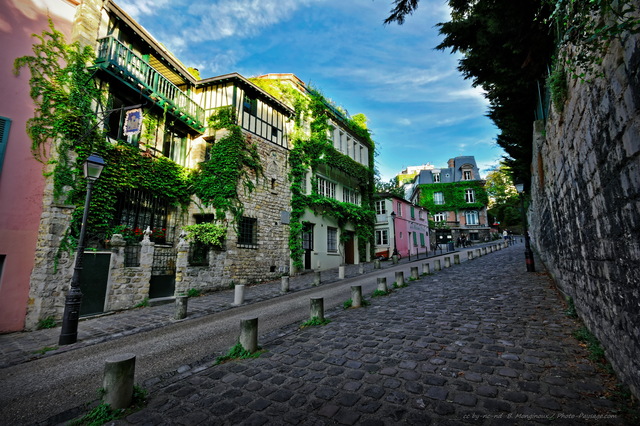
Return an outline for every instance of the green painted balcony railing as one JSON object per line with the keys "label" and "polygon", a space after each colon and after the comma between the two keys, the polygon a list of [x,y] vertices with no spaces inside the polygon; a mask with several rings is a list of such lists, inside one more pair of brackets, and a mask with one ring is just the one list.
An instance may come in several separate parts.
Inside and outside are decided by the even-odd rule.
{"label": "green painted balcony railing", "polygon": [[204,132],[204,110],[185,93],[139,56],[113,37],[109,36],[99,40],[98,54],[95,64],[118,78],[137,91],[141,91],[144,95],[157,104],[197,131]]}

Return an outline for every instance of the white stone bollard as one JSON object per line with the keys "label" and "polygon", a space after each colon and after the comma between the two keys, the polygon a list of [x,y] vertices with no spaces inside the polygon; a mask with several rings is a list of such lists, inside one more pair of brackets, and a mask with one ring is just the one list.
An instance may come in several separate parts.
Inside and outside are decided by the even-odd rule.
{"label": "white stone bollard", "polygon": [[448,256],[444,258],[444,267],[447,268],[451,267],[451,260],[449,256]]}
{"label": "white stone bollard", "polygon": [[181,320],[186,318],[187,314],[188,296],[184,295],[179,295],[181,296],[176,296],[175,301],[175,312],[174,316],[175,320]]}
{"label": "white stone bollard", "polygon": [[132,401],[133,393],[135,369],[135,362],[136,358],[135,354],[129,353],[113,356],[105,360],[105,365],[103,381],[103,388],[105,392],[103,399],[104,403],[108,404],[114,409],[120,409],[129,407]]}
{"label": "white stone bollard", "polygon": [[386,277],[380,277],[378,278],[377,279],[377,290],[384,292],[388,292],[387,282]]}
{"label": "white stone bollard", "polygon": [[315,271],[314,275],[314,279],[313,286],[319,286],[321,283],[321,272],[319,271]]}
{"label": "white stone bollard", "polygon": [[361,307],[362,305],[362,286],[351,286],[351,293],[352,307],[357,308]]}
{"label": "white stone bollard", "polygon": [[460,260],[460,256],[459,254],[455,254],[454,257],[454,264],[459,265],[461,263]]}
{"label": "white stone bollard", "polygon": [[323,298],[310,298],[310,319],[317,318],[322,321],[324,320],[324,307]]}
{"label": "white stone bollard", "polygon": [[253,353],[258,350],[257,334],[258,336],[258,318],[249,318],[247,319],[241,319],[241,328],[239,340],[240,345],[248,352]]}
{"label": "white stone bollard", "polygon": [[283,276],[281,279],[281,293],[285,293],[289,292],[290,289],[289,276]]}
{"label": "white stone bollard", "polygon": [[364,263],[360,263],[359,266],[359,274],[364,274],[365,272],[365,265]]}
{"label": "white stone bollard", "polygon": [[[404,273],[401,271],[397,271],[399,272],[395,272],[395,281],[398,286],[403,286],[404,284]],[[386,278],[385,280],[385,285],[386,283]]]}
{"label": "white stone bollard", "polygon": [[423,268],[423,274],[425,274],[429,275],[430,273],[430,264],[425,262],[422,266]]}
{"label": "white stone bollard", "polygon": [[418,267],[411,267],[410,272],[411,279],[417,280],[419,277]]}
{"label": "white stone bollard", "polygon": [[344,279],[345,277],[345,267],[344,265],[340,265],[338,269],[338,279]]}
{"label": "white stone bollard", "polygon": [[440,271],[442,269],[441,266],[441,261],[440,259],[436,259],[435,261],[434,259],[434,271]]}
{"label": "white stone bollard", "polygon": [[467,253],[468,256],[468,260],[472,260],[474,258],[473,254],[473,250],[469,250]]}
{"label": "white stone bollard", "polygon": [[381,269],[381,263],[379,259],[375,259],[374,262],[374,269]]}
{"label": "white stone bollard", "polygon": [[476,249],[475,252],[476,257],[480,257],[481,256],[481,252],[480,249]]}
{"label": "white stone bollard", "polygon": [[245,285],[239,284],[235,285],[234,292],[234,305],[240,305],[244,303],[244,299]]}

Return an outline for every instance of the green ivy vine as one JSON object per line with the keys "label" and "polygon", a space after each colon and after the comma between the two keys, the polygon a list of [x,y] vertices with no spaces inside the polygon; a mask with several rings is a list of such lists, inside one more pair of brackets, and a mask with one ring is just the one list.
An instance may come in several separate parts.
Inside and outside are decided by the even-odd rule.
{"label": "green ivy vine", "polygon": [[[609,0],[546,0],[554,7],[549,21],[555,28],[558,39],[559,52],[555,62],[554,68],[559,69],[558,75],[567,74],[581,81],[587,81],[591,78],[602,76],[595,70],[602,62],[602,58],[610,42],[615,39],[619,39],[626,33],[638,33],[640,29],[640,19],[638,15],[638,8],[636,0],[621,0],[613,2]],[[566,49],[570,45],[573,49]]]}
{"label": "green ivy vine", "polygon": [[[488,205],[488,195],[483,185],[482,181],[460,181],[462,182],[440,183],[433,185],[420,185],[420,205],[429,211],[430,214],[447,211],[456,211],[472,209],[481,209]],[[465,192],[468,188],[474,190],[475,196],[475,202],[471,203],[466,202],[465,197]],[[433,194],[437,192],[442,192],[444,197],[444,204],[435,204]]]}
{"label": "green ivy vine", "polygon": [[[302,234],[304,226],[301,220],[307,207],[317,214],[334,218],[341,230],[341,243],[349,236],[345,231],[346,224],[350,223],[354,225],[359,244],[358,249],[362,258],[365,254],[367,242],[373,241],[375,220],[375,213],[372,207],[373,179],[373,170],[336,151],[327,136],[329,129],[327,102],[319,92],[312,90],[306,104],[298,101],[297,105],[309,106],[306,111],[295,110],[297,118],[307,115],[311,118],[309,137],[305,137],[301,131],[294,131],[292,139],[293,146],[289,158],[290,169],[289,176],[292,193],[289,244],[293,265],[297,268],[302,268],[304,251],[302,244]],[[361,198],[360,206],[325,197],[317,193],[315,175],[320,164],[325,164],[333,169],[338,170],[356,181]],[[369,164],[373,163],[373,144],[368,131],[355,122],[346,121],[349,128],[359,128],[358,135],[368,141],[371,146]],[[303,184],[308,169],[312,174],[311,195],[306,195],[303,190]],[[297,130],[299,130],[300,122],[296,121]]]}
{"label": "green ivy vine", "polygon": [[193,190],[205,206],[213,206],[216,210],[216,217],[224,217],[225,212],[230,212],[237,223],[243,212],[243,205],[239,197],[238,187],[241,182],[246,193],[251,193],[255,188],[255,184],[251,179],[252,172],[257,180],[262,174],[262,167],[258,151],[257,145],[249,142],[237,122],[233,106],[219,108],[209,119],[210,128],[217,131],[225,129],[229,132],[212,145],[209,160],[200,164],[200,169],[193,175]]}

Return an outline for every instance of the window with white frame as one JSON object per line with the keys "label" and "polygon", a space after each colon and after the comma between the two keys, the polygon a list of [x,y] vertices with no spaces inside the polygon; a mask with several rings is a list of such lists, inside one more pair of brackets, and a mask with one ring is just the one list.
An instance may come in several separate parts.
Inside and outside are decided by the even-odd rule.
{"label": "window with white frame", "polygon": [[380,200],[375,203],[376,214],[386,214],[386,203],[384,200]]}
{"label": "window with white frame", "polygon": [[388,230],[386,229],[382,229],[384,230],[377,230],[375,231],[376,235],[376,245],[379,246],[384,246],[389,244],[388,234]]}
{"label": "window with white frame", "polygon": [[466,189],[465,192],[465,201],[468,203],[474,203],[475,201],[475,193],[473,189]]}
{"label": "window with white frame", "polygon": [[339,132],[339,139],[338,143],[339,145],[338,150],[342,153],[344,153],[344,145],[343,147],[344,139],[344,134],[343,132]]}
{"label": "window with white frame", "polygon": [[345,187],[343,189],[343,202],[359,205],[359,196],[358,192],[349,188]]}
{"label": "window with white frame", "polygon": [[463,173],[463,180],[471,180],[472,178],[472,174],[471,170],[464,170]]}
{"label": "window with white frame", "polygon": [[437,173],[433,173],[433,182],[436,183],[440,183],[441,181],[440,177],[440,173],[439,172]]}
{"label": "window with white frame", "polygon": [[438,212],[440,213],[435,213],[433,217],[434,218],[434,222],[446,222],[447,220],[447,216],[448,216],[447,212]]}
{"label": "window with white frame", "polygon": [[478,211],[465,211],[465,220],[467,225],[478,225],[479,223],[479,216]]}
{"label": "window with white frame", "polygon": [[337,234],[338,232],[337,228],[329,227],[327,227],[327,251],[330,252],[337,252],[337,246],[338,238]]}
{"label": "window with white frame", "polygon": [[396,213],[398,217],[402,217],[402,204],[399,202],[397,202],[397,209]]}
{"label": "window with white frame", "polygon": [[317,190],[318,194],[327,197],[335,199],[335,194],[336,184],[322,177],[318,176],[317,179]]}
{"label": "window with white frame", "polygon": [[443,192],[434,192],[433,194],[434,204],[439,205],[441,205],[445,203],[444,199],[444,195]]}

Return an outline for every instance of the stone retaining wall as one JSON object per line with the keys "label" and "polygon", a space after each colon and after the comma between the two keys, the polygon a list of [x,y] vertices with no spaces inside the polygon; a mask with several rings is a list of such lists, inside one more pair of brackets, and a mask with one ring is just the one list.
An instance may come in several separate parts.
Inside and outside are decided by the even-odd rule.
{"label": "stone retaining wall", "polygon": [[621,43],[614,41],[604,59],[603,70],[606,76],[589,83],[570,81],[569,95],[562,114],[551,111],[548,123],[535,123],[532,190],[532,204],[529,212],[533,244],[563,292],[574,301],[580,317],[605,348],[607,357],[622,380],[628,384],[636,395],[640,396],[640,263],[640,36],[630,36]]}

